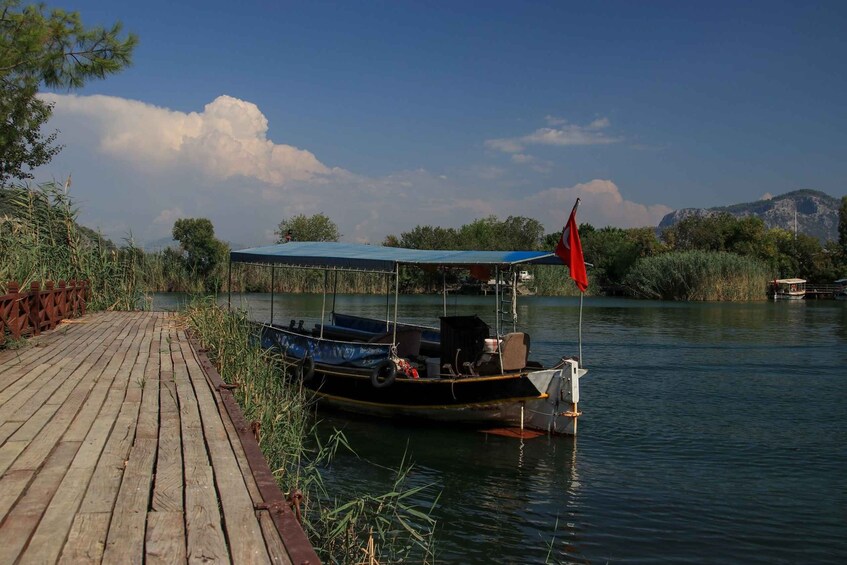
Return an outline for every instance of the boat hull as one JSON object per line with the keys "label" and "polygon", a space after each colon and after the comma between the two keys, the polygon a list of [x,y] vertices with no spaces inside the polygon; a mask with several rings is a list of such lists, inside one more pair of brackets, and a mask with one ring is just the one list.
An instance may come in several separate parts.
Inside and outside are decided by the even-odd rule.
{"label": "boat hull", "polygon": [[801,293],[780,293],[774,294],[774,300],[801,300],[805,298],[805,290]]}
{"label": "boat hull", "polygon": [[397,370],[392,378],[382,380],[382,371],[390,372],[396,367],[390,345],[334,341],[296,333],[285,329],[264,325],[261,330],[262,345],[281,352],[288,366],[286,377],[292,379],[302,379],[304,386],[314,392],[320,404],[354,413],[393,418],[409,418],[445,422],[482,425],[495,423],[518,426],[554,433],[575,434],[579,396],[579,378],[586,373],[574,359],[567,359],[554,368],[526,368],[520,371],[489,375],[458,375],[438,374],[415,378]]}
{"label": "boat hull", "polygon": [[369,376],[316,368],[313,376],[305,385],[316,393],[320,405],[334,409],[364,415],[395,419],[408,419],[479,426],[492,425],[509,425],[560,434],[575,435],[576,427],[579,377],[586,372],[578,367],[576,361],[568,361],[562,368],[524,372],[518,374],[475,377],[416,379],[398,378],[390,386],[378,389],[373,387]]}

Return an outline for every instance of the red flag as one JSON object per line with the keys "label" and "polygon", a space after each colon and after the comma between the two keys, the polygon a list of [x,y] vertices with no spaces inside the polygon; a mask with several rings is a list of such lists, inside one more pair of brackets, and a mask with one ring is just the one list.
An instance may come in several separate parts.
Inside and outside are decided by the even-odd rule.
{"label": "red flag", "polygon": [[575,216],[577,208],[580,203],[578,198],[566,224],[563,229],[562,234],[555,250],[556,254],[570,270],[570,276],[574,280],[581,291],[585,292],[588,286],[588,282],[586,268]]}

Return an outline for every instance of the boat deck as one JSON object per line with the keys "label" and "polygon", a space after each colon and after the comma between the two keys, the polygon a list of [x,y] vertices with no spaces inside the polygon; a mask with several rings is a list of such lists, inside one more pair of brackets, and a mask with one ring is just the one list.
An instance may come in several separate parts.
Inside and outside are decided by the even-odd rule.
{"label": "boat deck", "polygon": [[209,561],[224,563],[316,563],[320,562],[274,483],[243,418],[203,354],[194,349],[173,313],[105,312],[85,316],[38,338],[22,349],[0,351],[0,563],[171,563]]}

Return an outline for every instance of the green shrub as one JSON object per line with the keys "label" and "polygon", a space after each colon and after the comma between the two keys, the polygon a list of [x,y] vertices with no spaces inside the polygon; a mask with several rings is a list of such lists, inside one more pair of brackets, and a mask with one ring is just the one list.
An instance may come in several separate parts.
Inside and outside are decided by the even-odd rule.
{"label": "green shrub", "polygon": [[709,301],[738,301],[761,300],[766,298],[766,283],[774,277],[765,264],[756,259],[725,252],[687,251],[675,252],[639,259],[626,277],[624,283],[633,295],[645,298],[668,300]]}

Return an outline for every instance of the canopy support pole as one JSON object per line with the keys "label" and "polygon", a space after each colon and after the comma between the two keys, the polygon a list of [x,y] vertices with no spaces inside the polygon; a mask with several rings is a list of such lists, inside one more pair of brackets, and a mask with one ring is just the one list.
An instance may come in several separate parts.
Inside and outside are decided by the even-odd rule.
{"label": "canopy support pole", "polygon": [[397,344],[398,309],[399,293],[399,276],[400,268],[399,263],[395,265],[395,289],[394,310],[394,314],[393,335],[392,340],[395,348]]}
{"label": "canopy support pole", "polygon": [[334,276],[333,287],[332,315],[334,316],[336,304],[337,291],[338,279],[338,269],[333,269]]}
{"label": "canopy support pole", "polygon": [[442,269],[442,279],[443,287],[442,291],[443,295],[443,314],[445,318],[447,315],[447,300],[446,277],[446,270]]}
{"label": "canopy support pole", "polygon": [[499,264],[495,268],[495,326],[496,338],[499,339],[501,334],[500,325],[500,295],[501,291],[500,284],[500,277]]}
{"label": "canopy support pole", "polygon": [[324,282],[323,287],[322,298],[321,321],[320,338],[323,339],[325,317],[326,297],[327,293],[328,277],[328,272],[326,269],[324,272]]}
{"label": "canopy support pole", "polygon": [[388,332],[390,325],[390,274],[386,272],[385,277],[386,301],[386,313],[385,317],[386,321],[385,331]]}
{"label": "canopy support pole", "polygon": [[271,286],[270,309],[270,325],[273,325],[274,319],[274,312],[275,278],[275,265],[271,265]]}
{"label": "canopy support pole", "polygon": [[512,323],[513,327],[512,331],[515,332],[517,331],[517,324],[518,318],[517,309],[518,275],[518,271],[512,271],[512,279],[511,302],[511,309]]}

